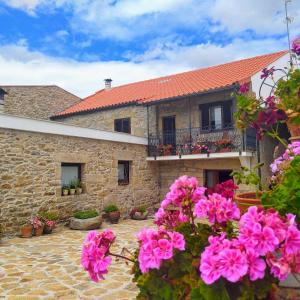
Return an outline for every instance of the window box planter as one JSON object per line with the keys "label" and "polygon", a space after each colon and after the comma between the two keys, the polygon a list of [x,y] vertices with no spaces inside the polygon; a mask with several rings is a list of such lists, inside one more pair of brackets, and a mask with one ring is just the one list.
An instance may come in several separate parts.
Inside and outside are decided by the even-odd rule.
{"label": "window box planter", "polygon": [[235,195],[234,200],[236,201],[239,208],[242,212],[245,212],[251,206],[263,207],[260,196],[261,198],[262,193],[260,191],[258,194],[254,192],[247,192],[249,193],[244,193]]}

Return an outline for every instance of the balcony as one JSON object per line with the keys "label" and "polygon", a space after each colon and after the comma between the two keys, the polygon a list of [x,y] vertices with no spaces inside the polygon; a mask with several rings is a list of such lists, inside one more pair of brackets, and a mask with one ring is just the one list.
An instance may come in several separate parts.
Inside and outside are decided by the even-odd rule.
{"label": "balcony", "polygon": [[214,128],[192,128],[180,129],[170,132],[164,132],[157,135],[149,135],[148,148],[148,160],[171,160],[184,158],[188,159],[197,158],[213,158],[224,157],[249,156],[256,151],[256,141],[255,132],[250,129],[243,133],[231,124],[218,129]]}

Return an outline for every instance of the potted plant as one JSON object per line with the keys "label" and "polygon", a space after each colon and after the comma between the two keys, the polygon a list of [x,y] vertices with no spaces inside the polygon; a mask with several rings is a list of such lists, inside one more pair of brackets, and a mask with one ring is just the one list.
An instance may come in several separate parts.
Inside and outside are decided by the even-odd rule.
{"label": "potted plant", "polygon": [[82,194],[82,182],[78,179],[76,182],[76,194],[78,194],[78,195]]}
{"label": "potted plant", "polygon": [[172,152],[174,148],[173,145],[165,145],[161,144],[163,145],[159,145],[157,146],[158,154],[161,156],[165,156],[172,155]]}
{"label": "potted plant", "polygon": [[234,195],[234,199],[237,203],[240,210],[244,212],[251,206],[256,205],[254,206],[262,207],[261,197],[262,193],[261,188],[267,189],[266,185],[263,185],[260,178],[257,173],[257,170],[262,167],[263,163],[256,165],[252,170],[247,167],[243,166],[241,167],[241,171],[235,171],[231,174],[234,178],[237,184],[243,184],[250,185],[257,191],[253,192],[242,193]]}
{"label": "potted plant", "polygon": [[120,218],[120,212],[117,206],[113,204],[112,204],[105,207],[104,211],[106,214],[108,218],[111,223],[118,223]]}
{"label": "potted plant", "polygon": [[56,225],[58,219],[58,215],[56,212],[52,211],[44,211],[40,213],[39,212],[39,217],[42,221],[44,223],[44,227],[43,232],[45,234],[51,234]]}
{"label": "potted plant", "polygon": [[223,138],[215,142],[216,150],[218,152],[230,152],[234,147],[234,146],[231,139],[227,138]]}
{"label": "potted plant", "polygon": [[135,220],[143,220],[147,219],[148,213],[149,213],[145,207],[136,207],[138,208],[133,208],[130,213],[130,217]]}
{"label": "potted plant", "polygon": [[70,220],[70,227],[71,229],[80,230],[91,230],[100,228],[100,227],[102,223],[102,219],[98,212],[94,209],[88,209],[90,210],[86,210],[76,211],[73,215],[73,216]]}
{"label": "potted plant", "polygon": [[39,217],[37,216],[33,216],[30,221],[30,222],[33,227],[33,231],[35,236],[41,236],[43,233],[44,224],[43,223]]}
{"label": "potted plant", "polygon": [[69,193],[69,186],[65,185],[62,187],[62,192],[63,196],[67,196]]}
{"label": "potted plant", "polygon": [[33,227],[31,223],[30,222],[28,223],[29,222],[25,222],[21,225],[20,230],[21,237],[25,238],[29,238],[32,237],[33,233]]}
{"label": "potted plant", "polygon": [[76,182],[77,181],[73,180],[71,181],[69,187],[70,185],[70,189],[69,192],[70,190],[70,195],[75,195],[76,191]]}

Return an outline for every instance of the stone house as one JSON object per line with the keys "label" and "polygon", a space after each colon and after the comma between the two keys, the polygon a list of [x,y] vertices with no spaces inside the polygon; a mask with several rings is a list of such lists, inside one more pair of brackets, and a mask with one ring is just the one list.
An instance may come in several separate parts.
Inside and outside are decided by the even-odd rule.
{"label": "stone house", "polygon": [[[111,87],[111,80],[106,80],[105,88],[82,100],[56,86],[24,87],[0,86],[0,169],[0,222],[6,226],[6,232],[16,232],[20,223],[41,209],[54,208],[59,210],[62,218],[68,217],[76,209],[95,208],[101,211],[105,205],[116,202],[125,217],[133,207],[142,205],[150,207],[161,200],[168,189],[169,184],[177,177],[184,174],[197,177],[201,183],[213,188],[217,183],[230,178],[231,171],[238,169],[243,165],[252,166],[258,161],[264,161],[267,166],[272,159],[273,145],[266,141],[259,146],[251,130],[242,133],[235,128],[233,119],[236,103],[232,94],[240,84],[248,82],[254,94],[258,95],[261,82],[259,70],[273,66],[280,68],[288,66],[288,54],[284,51],[216,66],[116,87]],[[72,179],[82,180],[84,194],[62,196],[62,186]],[[268,93],[267,85],[261,92]]]}
{"label": "stone house", "polygon": [[[148,155],[147,160],[158,167],[159,171],[160,198],[167,192],[169,184],[180,174],[186,174],[196,176],[202,184],[214,189],[216,184],[229,178],[232,171],[238,169],[243,165],[250,167],[261,161],[265,163],[262,172],[262,178],[266,177],[269,172],[269,165],[273,159],[273,150],[275,145],[267,138],[259,145],[256,140],[255,133],[249,129],[242,134],[235,126],[233,116],[236,107],[236,103],[233,93],[241,83],[249,83],[251,91],[258,96],[269,93],[270,86],[264,84],[260,90],[261,82],[260,74],[262,69],[274,66],[278,68],[288,68],[289,57],[286,51],[264,55],[216,66],[116,87],[112,87],[110,79],[106,81],[105,88],[92,95],[75,105],[53,116],[51,120],[110,131],[119,131],[138,136],[146,137],[148,141]],[[221,141],[230,141],[230,152],[226,152],[217,145]],[[209,154],[206,153],[205,147],[209,148]],[[199,147],[204,147],[201,152]]]}

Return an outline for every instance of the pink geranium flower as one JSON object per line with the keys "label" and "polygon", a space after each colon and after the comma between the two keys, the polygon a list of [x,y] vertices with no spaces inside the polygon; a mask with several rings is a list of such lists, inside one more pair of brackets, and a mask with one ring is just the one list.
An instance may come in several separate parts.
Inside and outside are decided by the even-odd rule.
{"label": "pink geranium flower", "polygon": [[167,260],[172,258],[174,254],[174,249],[183,250],[185,249],[185,244],[183,235],[177,232],[170,232],[164,229],[159,229],[157,230],[144,228],[138,235],[138,238],[140,242],[140,248],[138,258],[140,268],[142,273],[146,273],[151,269],[159,269],[160,265],[163,260]]}
{"label": "pink geranium flower", "polygon": [[299,252],[300,246],[300,233],[298,229],[294,226],[290,226],[287,231],[285,243],[285,252],[288,254],[296,254]]}
{"label": "pink geranium flower", "polygon": [[247,250],[247,257],[249,268],[248,273],[249,271],[249,277],[251,281],[255,281],[255,280],[264,278],[265,274],[266,264],[264,260],[258,256],[258,254],[251,248]]}
{"label": "pink geranium flower", "polygon": [[248,266],[246,257],[240,250],[234,249],[226,249],[222,251],[221,251],[219,255],[219,262],[221,266],[220,268],[222,276],[224,277],[231,282],[236,282],[240,280],[246,274],[248,270]]}

